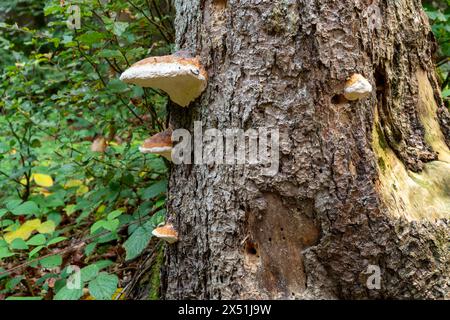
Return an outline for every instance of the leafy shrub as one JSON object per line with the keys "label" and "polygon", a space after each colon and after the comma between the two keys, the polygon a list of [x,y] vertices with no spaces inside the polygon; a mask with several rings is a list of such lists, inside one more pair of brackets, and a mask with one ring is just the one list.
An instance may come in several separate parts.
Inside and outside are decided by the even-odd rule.
{"label": "leafy shrub", "polygon": [[[163,127],[167,98],[156,91],[126,85],[117,79],[121,72],[134,62],[148,56],[165,54],[171,52],[173,37],[172,19],[173,10],[168,1],[125,0],[107,1],[88,0],[65,3],[59,0],[43,1],[9,0],[0,4],[0,66],[0,150],[0,288],[0,297],[28,296],[37,298],[76,299],[87,296],[98,299],[110,299],[120,285],[117,275],[121,264],[129,264],[148,247],[152,229],[164,219],[164,212],[167,166],[163,158],[139,153],[137,146],[150,134],[157,132]],[[69,5],[79,5],[81,13],[81,29],[69,29],[66,21],[74,14]],[[70,288],[73,265],[81,268],[81,288]]]}
{"label": "leafy shrub", "polygon": [[424,1],[425,10],[432,24],[432,30],[439,44],[438,61],[437,60],[438,72],[442,84],[443,96],[449,107],[450,105],[450,32],[450,0],[446,0],[442,1]]}

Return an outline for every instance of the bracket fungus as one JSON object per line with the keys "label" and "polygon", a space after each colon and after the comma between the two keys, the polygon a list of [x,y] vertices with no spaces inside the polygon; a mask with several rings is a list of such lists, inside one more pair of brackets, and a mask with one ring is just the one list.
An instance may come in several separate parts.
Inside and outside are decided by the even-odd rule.
{"label": "bracket fungus", "polygon": [[192,58],[182,54],[175,54],[171,55],[146,58],[134,64],[121,75],[120,79],[125,82],[138,85],[142,87],[150,87],[160,89],[167,93],[172,101],[181,106],[186,107],[194,100],[200,96],[207,86],[207,73],[200,63],[198,58]]}
{"label": "bracket fungus", "polygon": [[164,157],[170,161],[173,161],[171,156],[173,143],[172,142],[172,130],[170,129],[165,130],[165,131],[158,133],[147,139],[144,142],[139,148],[140,152],[145,153],[159,154]]}
{"label": "bracket fungus", "polygon": [[163,240],[170,244],[176,243],[178,240],[178,232],[177,232],[172,224],[168,223],[153,230],[152,233],[154,236]]}
{"label": "bracket fungus", "polygon": [[369,96],[373,89],[369,81],[360,74],[353,74],[349,79],[348,77],[346,84],[345,83],[344,96],[348,101],[353,101],[365,98]]}

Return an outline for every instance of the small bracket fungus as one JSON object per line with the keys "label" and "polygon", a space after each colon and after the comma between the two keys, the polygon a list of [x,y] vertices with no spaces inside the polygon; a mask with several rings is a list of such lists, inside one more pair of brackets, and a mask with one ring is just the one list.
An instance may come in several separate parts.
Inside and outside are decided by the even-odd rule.
{"label": "small bracket fungus", "polygon": [[144,153],[148,153],[157,154],[161,155],[170,161],[173,161],[171,156],[173,143],[172,142],[172,130],[170,129],[165,130],[165,131],[158,133],[147,139],[144,142],[139,148],[140,152]]}
{"label": "small bracket fungus", "polygon": [[120,79],[125,82],[138,85],[142,87],[150,87],[160,89],[167,93],[172,101],[183,107],[187,106],[200,95],[205,90],[207,83],[207,73],[201,65],[198,58],[190,58],[183,54],[147,58],[134,64],[121,75]]}
{"label": "small bracket fungus", "polygon": [[369,81],[360,74],[353,74],[347,81],[345,85],[344,95],[347,100],[353,101],[365,98],[370,95],[373,89]]}
{"label": "small bracket fungus", "polygon": [[165,224],[165,225],[158,227],[151,232],[154,236],[163,240],[170,244],[176,243],[178,240],[178,233],[175,229],[172,224]]}

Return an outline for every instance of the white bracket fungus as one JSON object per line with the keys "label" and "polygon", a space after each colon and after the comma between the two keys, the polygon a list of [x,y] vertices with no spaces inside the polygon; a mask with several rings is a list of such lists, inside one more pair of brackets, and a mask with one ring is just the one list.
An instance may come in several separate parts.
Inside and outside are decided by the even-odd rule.
{"label": "white bracket fungus", "polygon": [[353,101],[365,98],[369,96],[373,89],[373,88],[369,81],[360,74],[353,74],[347,81],[345,85],[344,95],[347,100]]}
{"label": "white bracket fungus", "polygon": [[159,155],[163,156],[170,161],[172,161],[171,155],[173,143],[172,142],[172,130],[170,129],[165,130],[165,131],[158,133],[147,139],[144,142],[139,148],[140,152],[145,153],[159,154]]}
{"label": "white bracket fungus", "polygon": [[154,236],[163,240],[170,244],[176,243],[178,240],[178,233],[175,229],[172,224],[168,224],[158,227],[151,232]]}
{"label": "white bracket fungus", "polygon": [[172,55],[146,58],[134,64],[121,75],[120,79],[125,82],[138,85],[142,87],[149,87],[161,89],[168,94],[171,100],[182,107],[186,107],[194,100],[200,96],[207,86],[207,74],[205,70],[201,65],[198,58],[189,58],[184,55]]}

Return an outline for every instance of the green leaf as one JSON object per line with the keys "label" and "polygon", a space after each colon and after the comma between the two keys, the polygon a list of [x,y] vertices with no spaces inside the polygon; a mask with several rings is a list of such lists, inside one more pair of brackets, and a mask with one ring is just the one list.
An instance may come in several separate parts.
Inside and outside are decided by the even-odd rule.
{"label": "green leaf", "polygon": [[445,98],[449,97],[450,95],[450,89],[445,89],[447,90],[442,91],[442,97]]}
{"label": "green leaf", "polygon": [[118,281],[118,277],[115,275],[111,275],[105,272],[101,272],[94,280],[90,281],[88,288],[90,293],[95,299],[100,300],[110,300],[117,289]]}
{"label": "green leaf", "polygon": [[104,228],[112,232],[116,231],[118,229],[120,222],[118,219],[113,219],[115,220],[109,220],[104,222],[103,227]]}
{"label": "green leaf", "polygon": [[13,199],[15,200],[12,200],[6,203],[6,208],[10,211],[14,210],[17,207],[22,203],[22,200],[18,199]]}
{"label": "green leaf", "polygon": [[141,254],[147,246],[152,236],[151,232],[154,229],[143,226],[139,226],[127,240],[123,245],[126,251],[126,260],[130,260],[135,258]]}
{"label": "green leaf", "polygon": [[104,225],[106,221],[104,220],[100,220],[96,222],[91,226],[90,231],[90,233],[93,234],[98,230],[103,227],[104,227]]}
{"label": "green leaf", "polygon": [[112,220],[118,217],[122,214],[122,210],[115,210],[108,214],[107,219],[108,220]]}
{"label": "green leaf", "polygon": [[84,251],[86,256],[87,256],[91,255],[94,251],[97,245],[97,243],[95,242],[93,242],[91,243],[86,246]]}
{"label": "green leaf", "polygon": [[105,50],[101,50],[97,55],[98,57],[111,58],[121,58],[123,57],[119,50],[115,50],[103,49]]}
{"label": "green leaf", "polygon": [[52,14],[56,12],[60,12],[62,8],[61,5],[55,4],[47,4],[44,8],[44,15],[47,16]]}
{"label": "green leaf", "polygon": [[108,267],[114,263],[110,260],[101,260],[99,261],[98,261],[94,263],[99,269],[100,270],[101,270]]}
{"label": "green leaf", "polygon": [[16,250],[26,250],[28,249],[28,245],[27,244],[24,240],[20,238],[15,238],[11,243],[11,249]]}
{"label": "green leaf", "polygon": [[91,264],[81,269],[81,279],[83,282],[87,282],[93,280],[98,275],[99,271],[99,269],[97,265],[95,264]]}
{"label": "green leaf", "polygon": [[9,211],[5,209],[0,209],[0,218],[1,218]]}
{"label": "green leaf", "polygon": [[125,31],[128,27],[128,23],[126,22],[115,22],[113,28],[113,33],[118,36],[121,36]]}
{"label": "green leaf", "polygon": [[57,293],[54,298],[54,300],[78,300],[82,297],[83,293],[82,288],[76,289],[69,289],[66,284],[65,286],[60,289]]}
{"label": "green leaf", "polygon": [[14,224],[14,221],[12,220],[6,219],[1,221],[0,222],[0,228],[2,228],[12,225],[10,224]]}
{"label": "green leaf", "polygon": [[167,180],[163,180],[154,184],[148,188],[144,190],[142,196],[145,200],[153,198],[161,194],[162,193],[166,192],[167,188]]}
{"label": "green leaf", "polygon": [[100,42],[104,37],[104,34],[101,33],[96,31],[87,31],[87,32],[81,35],[77,38],[80,43],[90,45]]}
{"label": "green leaf", "polygon": [[44,298],[42,297],[36,297],[31,296],[27,297],[8,297],[4,300],[12,300],[10,301],[17,300],[41,300]]}
{"label": "green leaf", "polygon": [[22,275],[18,276],[17,276],[7,281],[7,284],[6,282],[5,287],[6,289],[11,291],[16,288],[16,287],[24,278],[24,276],[20,276]]}
{"label": "green leaf", "polygon": [[107,88],[110,90],[116,93],[118,93],[123,92],[129,89],[129,88],[125,83],[118,79],[113,79],[108,83]]}
{"label": "green leaf", "polygon": [[27,201],[12,209],[11,212],[15,215],[28,215],[35,214],[39,213],[39,209],[35,202],[31,201]]}
{"label": "green leaf", "polygon": [[50,246],[57,243],[61,242],[68,239],[66,238],[68,237],[58,237],[54,238],[48,241],[47,246]]}
{"label": "green leaf", "polygon": [[44,248],[46,247],[44,246],[40,245],[42,246],[38,246],[32,250],[29,254],[29,256],[30,258],[34,256],[37,253]]}
{"label": "green leaf", "polygon": [[133,87],[132,88],[132,97],[135,98],[139,98],[143,96],[144,95],[144,91],[141,87],[135,86]]}
{"label": "green leaf", "polygon": [[11,257],[11,256],[16,255],[10,251],[7,247],[0,247],[0,259]]}
{"label": "green leaf", "polygon": [[43,234],[39,234],[34,236],[26,242],[29,245],[35,246],[44,245],[46,242],[46,238]]}
{"label": "green leaf", "polygon": [[63,260],[61,255],[54,255],[52,256],[46,257],[39,261],[42,267],[47,268],[52,268],[60,266],[62,264],[62,260]]}

